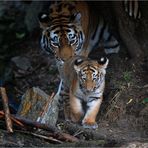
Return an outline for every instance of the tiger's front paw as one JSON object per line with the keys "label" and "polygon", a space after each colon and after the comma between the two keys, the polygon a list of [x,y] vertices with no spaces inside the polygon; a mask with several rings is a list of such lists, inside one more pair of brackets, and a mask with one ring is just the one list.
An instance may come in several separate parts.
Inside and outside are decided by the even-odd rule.
{"label": "tiger's front paw", "polygon": [[83,127],[89,129],[97,129],[98,128],[98,124],[96,123],[89,124],[85,123],[82,123]]}
{"label": "tiger's front paw", "polygon": [[93,120],[89,119],[83,119],[82,124],[82,125],[84,128],[93,129],[97,129],[98,128],[98,124]]}

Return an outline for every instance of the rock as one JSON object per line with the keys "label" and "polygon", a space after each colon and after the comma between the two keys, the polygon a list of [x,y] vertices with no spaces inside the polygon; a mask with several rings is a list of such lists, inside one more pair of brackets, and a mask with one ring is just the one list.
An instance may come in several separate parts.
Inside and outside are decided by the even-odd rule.
{"label": "rock", "polygon": [[14,57],[11,59],[12,63],[14,63],[17,68],[22,70],[27,71],[27,70],[32,68],[30,60],[26,57],[16,56],[18,57]]}
{"label": "rock", "polygon": [[34,87],[30,89],[26,91],[26,92],[22,97],[22,101],[20,106],[19,107],[17,114],[18,115],[25,118],[42,123],[53,126],[55,126],[58,118],[58,110],[59,112],[58,103],[58,99],[57,101],[56,97],[52,98],[43,91],[40,89],[36,87]]}

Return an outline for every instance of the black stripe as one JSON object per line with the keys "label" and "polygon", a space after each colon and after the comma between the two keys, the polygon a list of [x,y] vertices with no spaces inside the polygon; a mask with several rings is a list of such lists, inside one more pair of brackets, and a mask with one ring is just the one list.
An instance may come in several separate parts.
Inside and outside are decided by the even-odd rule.
{"label": "black stripe", "polygon": [[70,19],[70,15],[58,15],[57,17],[53,17],[52,16],[51,21],[54,21],[56,19],[65,19],[69,20]]}
{"label": "black stripe", "polygon": [[[94,68],[95,70],[96,68],[92,66],[91,66],[90,69],[92,72],[95,72]],[[92,69],[92,68],[93,68],[94,69]]]}
{"label": "black stripe", "polygon": [[82,101],[84,99],[82,97],[75,95],[74,95],[76,98]]}
{"label": "black stripe", "polygon": [[110,48],[115,48],[119,46],[119,42],[118,44],[111,46],[105,46],[103,47],[107,49]]}
{"label": "black stripe", "polygon": [[61,12],[63,7],[61,6],[63,6],[62,3],[58,5],[58,7],[57,12]]}
{"label": "black stripe", "polygon": [[99,39],[97,43],[96,41],[96,43],[93,47],[93,48],[97,48],[100,43],[100,41],[102,38],[106,25],[105,23],[104,23],[101,29],[101,31],[99,35],[99,38],[97,39]]}
{"label": "black stripe", "polygon": [[65,19],[59,19],[61,20],[57,19],[59,20],[55,20],[51,23],[55,25],[58,24],[69,24],[70,22]]}
{"label": "black stripe", "polygon": [[53,30],[57,28],[68,28],[66,29],[71,28],[76,28],[74,27],[76,26],[72,25],[60,24],[62,23],[58,24],[56,24],[50,27],[52,28],[49,29]]}
{"label": "black stripe", "polygon": [[127,12],[129,16],[130,4],[130,3],[131,2],[127,1],[127,6],[126,4],[127,10],[129,12]]}
{"label": "black stripe", "polygon": [[89,69],[84,69],[87,67],[83,67],[85,68],[81,71],[85,72]]}
{"label": "black stripe", "polygon": [[109,35],[110,36],[108,36],[106,41],[110,41],[112,36],[110,32]]}
{"label": "black stripe", "polygon": [[99,21],[98,21],[96,26],[95,29],[95,30],[92,36],[92,39],[93,41],[96,35],[97,30],[99,25]]}
{"label": "black stripe", "polygon": [[101,33],[99,35],[99,43],[102,38],[104,31],[106,27],[106,24],[105,21],[101,30]]}
{"label": "black stripe", "polygon": [[91,102],[102,98],[100,97],[89,97],[89,101],[87,102]]}
{"label": "black stripe", "polygon": [[[135,6],[135,2],[133,0],[132,2],[132,17],[134,17]],[[137,16],[136,15],[136,17],[137,17]]]}

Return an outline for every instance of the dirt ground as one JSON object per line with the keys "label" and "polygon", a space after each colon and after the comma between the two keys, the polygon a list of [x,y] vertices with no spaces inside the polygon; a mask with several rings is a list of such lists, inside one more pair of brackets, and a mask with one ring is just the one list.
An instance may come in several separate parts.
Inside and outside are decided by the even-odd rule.
{"label": "dirt ground", "polygon": [[[101,109],[97,117],[98,129],[93,131],[87,130],[90,134],[88,136],[83,128],[78,126],[79,131],[75,131],[74,129],[76,125],[75,124],[69,128],[68,123],[63,122],[62,115],[59,117],[58,126],[61,127],[61,130],[72,135],[76,135],[76,136],[80,141],[76,143],[71,143],[55,144],[43,139],[37,138],[35,136],[26,134],[19,131],[15,131],[14,135],[7,134],[5,129],[4,122],[0,120],[0,124],[2,128],[0,130],[0,146],[22,147],[26,147],[59,146],[84,146],[88,147],[97,146],[106,146],[110,147],[121,146],[127,146],[123,145],[131,142],[144,143],[148,142],[148,74],[148,59],[147,57],[148,53],[146,50],[146,58],[137,60],[137,62],[134,62],[128,57],[127,52],[125,47],[121,44],[121,51],[117,54],[113,54],[108,56],[109,60],[109,65],[107,69],[106,81],[106,85],[103,102],[101,106]],[[59,77],[57,69],[55,65],[54,59],[45,54],[40,48],[39,43],[39,29],[30,34],[32,35],[18,44],[17,45],[17,49],[22,51],[16,55],[22,59],[25,57],[27,59],[28,67],[25,69],[22,65],[17,67],[12,60],[13,56],[7,63],[7,73],[11,76],[6,85],[8,94],[12,100],[10,98],[11,109],[14,114],[17,109],[21,100],[20,99],[27,89],[34,86],[38,87],[50,95],[52,92],[56,92],[58,87],[59,81]],[[142,39],[139,39],[140,44],[144,49],[148,48],[148,44],[145,42],[148,35],[142,35]],[[146,22],[144,20],[143,24]]]}

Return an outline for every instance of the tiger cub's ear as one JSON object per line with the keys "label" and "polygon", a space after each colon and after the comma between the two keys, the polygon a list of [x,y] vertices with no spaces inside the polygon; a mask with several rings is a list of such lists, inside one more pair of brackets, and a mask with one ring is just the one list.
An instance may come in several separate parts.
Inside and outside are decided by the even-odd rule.
{"label": "tiger cub's ear", "polygon": [[71,23],[72,22],[76,22],[74,23],[80,24],[81,22],[81,13],[78,12],[78,13],[73,14],[70,18]]}
{"label": "tiger cub's ear", "polygon": [[98,63],[102,68],[106,69],[108,65],[109,61],[107,57],[100,57],[98,61]]}
{"label": "tiger cub's ear", "polygon": [[76,59],[74,63],[74,69],[79,72],[80,70],[80,69],[79,65],[84,62],[83,61],[82,59]]}
{"label": "tiger cub's ear", "polygon": [[49,15],[46,13],[41,13],[43,12],[39,13],[38,17],[40,25],[41,28],[44,29],[49,26],[50,20]]}

